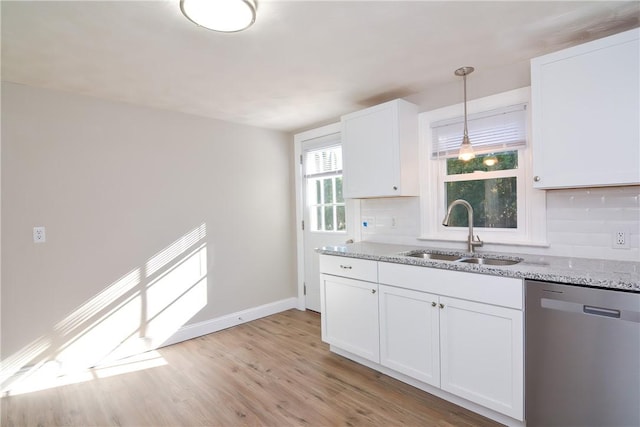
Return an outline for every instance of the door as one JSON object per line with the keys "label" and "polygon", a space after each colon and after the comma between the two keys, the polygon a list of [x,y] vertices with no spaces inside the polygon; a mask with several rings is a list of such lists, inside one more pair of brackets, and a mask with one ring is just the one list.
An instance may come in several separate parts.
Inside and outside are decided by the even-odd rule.
{"label": "door", "polygon": [[323,312],[323,341],[379,364],[379,343],[378,300],[377,290],[379,284],[324,274],[320,276],[324,287]]}
{"label": "door", "polygon": [[526,396],[526,414],[527,426],[640,426],[640,312],[640,294],[543,282],[525,281]]}
{"label": "door", "polygon": [[437,295],[389,286],[379,285],[380,350],[380,364],[439,388],[440,380],[439,316],[438,299]]}
{"label": "door", "polygon": [[397,102],[393,101],[350,114],[342,118],[342,132],[344,139],[349,141],[345,146],[345,157],[348,163],[346,194],[350,197],[371,197],[400,195],[399,189],[400,185],[398,167],[398,125]]}
{"label": "door", "polygon": [[320,298],[320,277],[318,261],[318,255],[314,250],[319,247],[343,244],[349,239],[348,228],[353,222],[353,217],[342,194],[342,149],[339,130],[328,134],[313,138],[301,140],[300,160],[301,164],[300,194],[303,210],[302,250],[303,256],[304,304],[306,309],[321,312]]}
{"label": "door", "polygon": [[507,308],[441,296],[439,302],[440,306],[441,389],[519,420],[523,420],[523,316],[521,311]]}

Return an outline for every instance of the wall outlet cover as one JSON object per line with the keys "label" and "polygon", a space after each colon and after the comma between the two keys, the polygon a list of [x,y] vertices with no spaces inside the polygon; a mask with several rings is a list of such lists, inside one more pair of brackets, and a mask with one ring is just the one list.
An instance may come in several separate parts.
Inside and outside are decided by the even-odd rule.
{"label": "wall outlet cover", "polygon": [[34,243],[42,243],[46,242],[45,226],[37,226],[33,228],[33,239]]}
{"label": "wall outlet cover", "polygon": [[612,247],[615,249],[629,249],[629,232],[622,230],[618,230],[613,233],[613,240]]}

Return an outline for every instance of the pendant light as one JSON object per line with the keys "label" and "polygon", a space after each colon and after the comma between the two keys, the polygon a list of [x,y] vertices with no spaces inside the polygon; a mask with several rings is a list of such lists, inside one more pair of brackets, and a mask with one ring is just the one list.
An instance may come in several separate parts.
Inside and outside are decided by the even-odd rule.
{"label": "pendant light", "polygon": [[462,76],[464,84],[464,132],[462,142],[459,151],[458,159],[464,161],[468,161],[475,158],[475,154],[470,142],[468,134],[467,121],[467,104],[466,81],[466,76],[474,71],[473,67],[466,66],[458,69],[454,72],[456,76]]}
{"label": "pendant light", "polygon": [[253,0],[181,0],[180,5],[181,11],[186,17],[197,25],[216,31],[223,32],[236,32],[244,30],[251,26],[255,22],[256,16],[256,2]]}

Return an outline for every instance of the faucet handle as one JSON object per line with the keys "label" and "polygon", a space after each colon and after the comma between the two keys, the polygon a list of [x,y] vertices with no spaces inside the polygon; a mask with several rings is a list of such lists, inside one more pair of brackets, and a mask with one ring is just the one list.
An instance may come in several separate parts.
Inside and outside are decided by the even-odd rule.
{"label": "faucet handle", "polygon": [[471,244],[474,246],[483,246],[483,240],[482,242],[477,234],[474,239],[473,238]]}

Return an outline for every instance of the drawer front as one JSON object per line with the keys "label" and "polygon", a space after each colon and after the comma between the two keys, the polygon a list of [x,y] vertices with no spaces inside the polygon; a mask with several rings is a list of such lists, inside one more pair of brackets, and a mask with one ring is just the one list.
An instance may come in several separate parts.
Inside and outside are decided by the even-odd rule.
{"label": "drawer front", "polygon": [[378,282],[378,262],[376,261],[353,258],[327,255],[320,255],[320,273],[344,277],[373,282]]}
{"label": "drawer front", "polygon": [[379,262],[379,283],[414,290],[433,293],[443,296],[447,296],[523,310],[523,279],[501,277],[482,274],[406,265],[391,263]]}

